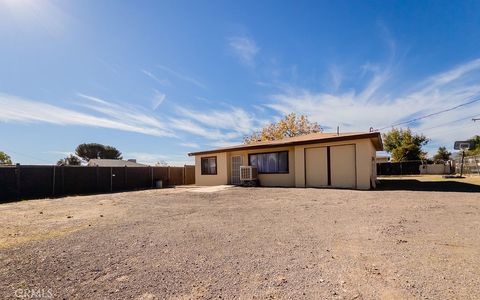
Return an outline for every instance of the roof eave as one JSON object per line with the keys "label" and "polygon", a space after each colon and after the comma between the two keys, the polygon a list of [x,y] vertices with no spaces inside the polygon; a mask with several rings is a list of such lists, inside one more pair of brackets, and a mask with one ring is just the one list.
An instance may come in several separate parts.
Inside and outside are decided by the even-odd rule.
{"label": "roof eave", "polygon": [[217,149],[195,152],[188,153],[188,156],[192,156],[225,152],[230,152],[243,150],[258,149],[275,148],[279,147],[301,145],[326,143],[339,141],[364,139],[368,138],[373,140],[377,139],[377,143],[373,142],[377,151],[383,150],[383,144],[381,138],[380,132],[372,132],[368,133],[346,136],[336,136],[327,138],[315,139],[304,141],[298,141],[279,143],[275,144],[249,145],[239,145],[238,147],[234,147],[221,149]]}

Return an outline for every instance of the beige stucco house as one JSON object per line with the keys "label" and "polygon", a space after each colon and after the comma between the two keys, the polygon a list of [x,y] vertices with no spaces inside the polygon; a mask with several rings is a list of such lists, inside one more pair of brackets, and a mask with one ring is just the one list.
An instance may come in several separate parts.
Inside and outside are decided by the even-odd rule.
{"label": "beige stucco house", "polygon": [[195,156],[195,173],[196,184],[204,186],[231,184],[239,184],[240,166],[256,166],[258,173],[258,178],[261,186],[306,187],[330,187],[360,189],[369,189],[375,187],[376,179],[376,151],[384,150],[380,134],[376,132],[369,133],[315,133],[273,141],[266,141],[190,153],[189,156]]}

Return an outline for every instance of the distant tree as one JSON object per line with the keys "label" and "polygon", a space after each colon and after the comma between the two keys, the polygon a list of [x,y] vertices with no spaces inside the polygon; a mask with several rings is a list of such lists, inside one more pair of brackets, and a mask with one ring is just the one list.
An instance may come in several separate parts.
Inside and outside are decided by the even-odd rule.
{"label": "distant tree", "polygon": [[106,145],[95,143],[85,143],[77,146],[75,151],[76,155],[86,161],[88,161],[91,159],[122,159],[122,153],[114,147]]}
{"label": "distant tree", "polygon": [[0,151],[0,165],[11,165],[12,163],[11,157],[9,155],[2,151]]}
{"label": "distant tree", "polygon": [[58,166],[73,165],[79,165],[81,164],[81,160],[76,156],[71,154],[69,156],[63,159],[60,159],[57,163]]}
{"label": "distant tree", "polygon": [[155,165],[156,166],[160,166],[164,167],[169,165],[168,164],[165,160],[160,160],[162,161],[158,161]]}
{"label": "distant tree", "polygon": [[114,147],[108,145],[104,147],[103,152],[101,152],[101,157],[99,158],[108,159],[122,159],[122,153]]}
{"label": "distant tree", "polygon": [[434,162],[437,163],[441,163],[445,162],[449,160],[452,154],[452,153],[447,150],[446,147],[439,147],[436,154],[433,157]]}
{"label": "distant tree", "polygon": [[309,121],[305,115],[301,115],[297,117],[296,113],[292,113],[287,115],[282,119],[276,123],[272,123],[268,125],[260,130],[249,135],[244,137],[244,143],[248,144],[259,141],[266,141],[277,140],[288,137],[293,137],[307,134],[312,133],[322,132],[322,129],[318,123]]}
{"label": "distant tree", "polygon": [[473,145],[472,150],[470,150],[466,151],[466,155],[480,155],[480,136],[478,135],[477,135],[468,140],[473,143]]}
{"label": "distant tree", "polygon": [[427,153],[422,150],[422,147],[426,145],[429,141],[429,139],[423,135],[413,134],[410,128],[405,130],[393,128],[392,130],[382,135],[385,151],[391,153],[393,161],[417,160],[426,159],[426,155]]}

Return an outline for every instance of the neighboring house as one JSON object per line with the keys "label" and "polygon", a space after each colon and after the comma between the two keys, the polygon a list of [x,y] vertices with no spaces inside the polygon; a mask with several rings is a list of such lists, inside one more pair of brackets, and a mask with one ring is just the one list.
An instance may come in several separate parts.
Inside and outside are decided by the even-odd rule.
{"label": "neighboring house", "polygon": [[189,153],[189,156],[195,156],[195,179],[197,185],[210,185],[239,184],[239,174],[240,166],[257,166],[258,178],[261,186],[312,187],[333,187],[359,189],[369,189],[375,187],[376,179],[376,151],[384,150],[380,133],[374,132],[372,133],[315,133],[273,141],[265,141],[211,150]]}
{"label": "neighboring house", "polygon": [[383,163],[390,162],[390,156],[382,155],[377,155],[376,158],[376,162],[379,163]]}
{"label": "neighboring house", "polygon": [[88,166],[110,167],[125,167],[123,166],[132,167],[145,167],[146,165],[138,163],[133,159],[128,160],[108,159],[90,159],[87,165]]}

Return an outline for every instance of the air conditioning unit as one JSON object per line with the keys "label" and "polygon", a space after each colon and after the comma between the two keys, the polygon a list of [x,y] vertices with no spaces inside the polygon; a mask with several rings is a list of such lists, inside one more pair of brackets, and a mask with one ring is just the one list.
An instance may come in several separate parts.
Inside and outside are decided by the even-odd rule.
{"label": "air conditioning unit", "polygon": [[258,171],[257,173],[257,168],[253,166],[240,166],[240,180],[243,181],[252,181],[257,179]]}

